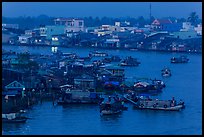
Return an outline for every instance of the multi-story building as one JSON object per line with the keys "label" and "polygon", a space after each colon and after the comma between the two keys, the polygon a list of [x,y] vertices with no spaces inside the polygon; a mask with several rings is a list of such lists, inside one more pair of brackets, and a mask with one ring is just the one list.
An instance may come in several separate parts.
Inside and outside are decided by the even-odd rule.
{"label": "multi-story building", "polygon": [[65,27],[65,32],[75,32],[84,31],[84,20],[80,19],[68,18],[58,18],[54,20],[56,26],[57,25],[64,25]]}
{"label": "multi-story building", "polygon": [[44,26],[40,27],[40,36],[45,36],[47,40],[48,39],[52,39],[52,36],[55,35],[65,34],[65,26],[63,25],[54,25],[52,26]]}
{"label": "multi-story building", "polygon": [[25,30],[25,35],[35,37],[36,36],[40,36],[40,29],[34,29],[32,30]]}

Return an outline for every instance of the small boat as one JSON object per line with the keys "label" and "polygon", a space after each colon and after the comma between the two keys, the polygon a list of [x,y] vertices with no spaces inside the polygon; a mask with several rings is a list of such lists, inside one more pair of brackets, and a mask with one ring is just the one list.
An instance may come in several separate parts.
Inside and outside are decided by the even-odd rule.
{"label": "small boat", "polygon": [[171,63],[188,63],[189,59],[188,60],[187,56],[183,55],[182,56],[175,58],[177,57],[172,57],[171,59]]}
{"label": "small boat", "polygon": [[136,92],[150,93],[155,94],[161,93],[163,88],[165,88],[165,83],[163,81],[155,79],[154,80],[150,79],[148,80],[140,80],[136,81],[132,87],[132,90]]}
{"label": "small boat", "polygon": [[[124,110],[127,110],[127,107],[124,106],[124,101],[119,99],[116,95],[116,97],[114,97],[109,96],[108,99],[108,101],[103,101],[100,105],[100,111],[101,115],[112,115],[120,113]],[[113,101],[112,97],[113,98],[115,99]]]}
{"label": "small boat", "polygon": [[2,114],[2,122],[5,123],[25,123],[26,122],[28,118],[24,116],[21,116],[21,113],[11,113],[7,114]]}
{"label": "small boat", "polygon": [[5,123],[25,123],[26,122],[28,118],[24,117],[20,117],[18,118],[12,119],[2,118],[2,122]]}
{"label": "small boat", "polygon": [[171,76],[171,70],[169,68],[165,68],[161,70],[161,74],[163,77],[167,77]]}
{"label": "small boat", "polygon": [[138,58],[134,58],[130,56],[127,57],[121,61],[118,65],[121,66],[139,66],[140,62],[136,59]]}
{"label": "small boat", "polygon": [[173,96],[172,100],[161,100],[148,98],[150,97],[148,95],[145,99],[145,96],[135,96],[134,100],[127,95],[123,96],[129,101],[134,104],[134,108],[141,109],[159,110],[172,111],[179,111],[184,108],[185,108],[184,102],[181,99],[180,101],[177,105],[176,100],[175,101]]}

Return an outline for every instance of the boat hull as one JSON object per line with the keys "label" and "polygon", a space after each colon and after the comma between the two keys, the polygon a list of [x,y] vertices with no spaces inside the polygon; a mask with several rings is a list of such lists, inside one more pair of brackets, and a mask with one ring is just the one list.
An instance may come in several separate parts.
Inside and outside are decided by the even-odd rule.
{"label": "boat hull", "polygon": [[122,112],[122,110],[113,111],[111,110],[102,110],[101,113],[101,115],[112,115],[117,114]]}
{"label": "boat hull", "polygon": [[60,105],[73,104],[97,104],[100,102],[98,101],[58,101],[57,104]]}
{"label": "boat hull", "polygon": [[183,105],[176,105],[178,106],[163,108],[165,107],[154,107],[156,108],[152,107],[146,107],[134,106],[134,108],[140,109],[144,109],[157,110],[170,111],[180,111],[183,107]]}
{"label": "boat hull", "polygon": [[4,118],[2,118],[2,122],[5,123],[25,123],[27,120],[27,118],[17,119],[11,119],[11,120]]}

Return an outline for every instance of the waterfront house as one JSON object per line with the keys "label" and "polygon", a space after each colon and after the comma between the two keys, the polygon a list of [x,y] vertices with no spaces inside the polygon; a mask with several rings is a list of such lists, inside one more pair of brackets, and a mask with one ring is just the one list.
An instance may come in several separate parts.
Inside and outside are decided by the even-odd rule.
{"label": "waterfront house", "polygon": [[[102,70],[106,70],[106,72],[109,72],[104,75],[103,72],[104,74],[104,71],[100,71],[101,73],[102,74],[103,74],[103,78],[105,75],[106,79],[106,80],[111,81],[116,81],[120,83],[122,83],[124,79],[125,74],[125,70],[122,68],[118,66],[107,66],[104,68],[103,66],[99,68]],[[107,78],[108,76],[108,80]]]}
{"label": "waterfront house", "polygon": [[5,89],[7,93],[11,92],[15,92],[13,91],[18,92],[15,94],[22,94],[23,97],[23,95],[25,90],[25,86],[21,84],[21,83],[17,81],[14,81],[9,84],[5,86]]}
{"label": "waterfront house", "polygon": [[74,86],[78,89],[86,90],[87,88],[87,90],[91,89],[95,89],[96,85],[96,83],[94,77],[86,74],[83,74],[83,75],[75,77],[74,80]]}

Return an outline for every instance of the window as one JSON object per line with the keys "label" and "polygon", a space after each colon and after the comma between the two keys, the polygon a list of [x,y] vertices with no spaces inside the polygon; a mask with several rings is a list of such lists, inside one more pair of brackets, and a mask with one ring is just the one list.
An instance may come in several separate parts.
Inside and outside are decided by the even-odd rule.
{"label": "window", "polygon": [[79,22],[79,26],[82,26],[84,24],[81,22]]}

